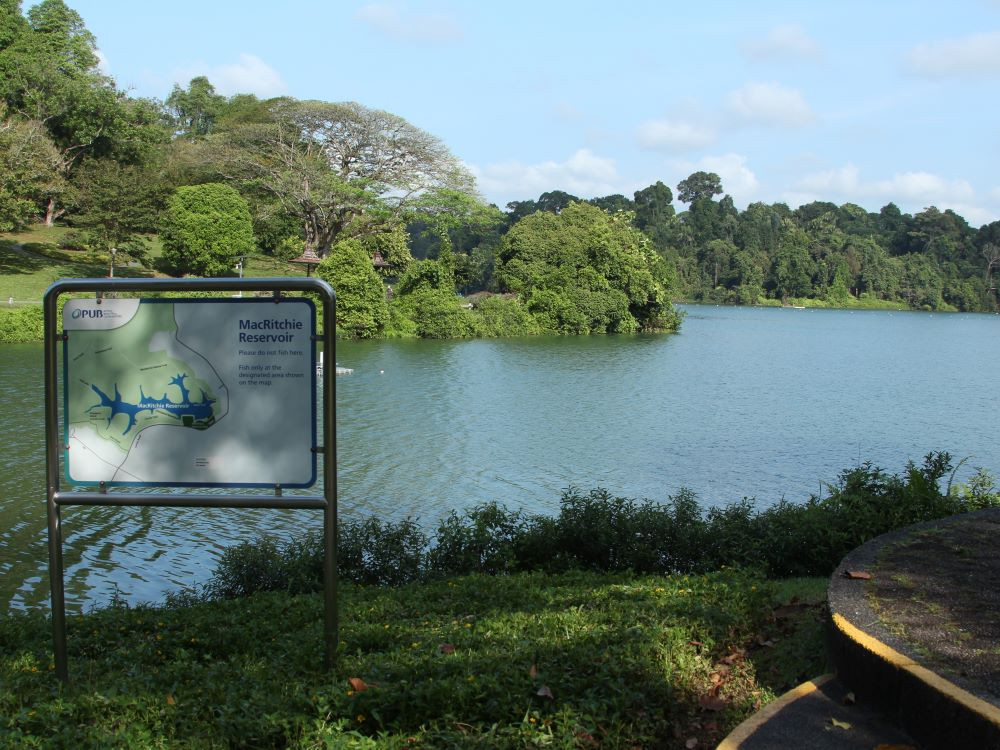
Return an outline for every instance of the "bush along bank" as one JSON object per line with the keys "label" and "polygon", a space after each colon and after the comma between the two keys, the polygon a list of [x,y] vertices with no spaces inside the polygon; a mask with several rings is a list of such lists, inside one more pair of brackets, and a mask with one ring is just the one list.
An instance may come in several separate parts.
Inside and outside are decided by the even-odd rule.
{"label": "bush along bank", "polygon": [[[664,503],[618,497],[598,488],[585,493],[572,487],[563,493],[557,516],[533,515],[492,502],[446,516],[432,533],[428,533],[414,520],[340,520],[337,560],[341,578],[362,584],[399,585],[453,575],[582,570],[663,574],[703,573],[731,566],[753,568],[772,578],[799,576],[828,576],[847,552],[871,538],[901,526],[998,504],[992,479],[981,470],[967,486],[951,487],[952,463],[949,453],[928,453],[921,466],[910,464],[902,475],[890,475],[869,463],[844,471],[827,496],[799,504],[783,501],[761,510],[749,499],[721,508],[704,508],[692,492],[683,490]],[[263,538],[226,549],[211,581],[199,595],[210,598],[233,598],[271,589],[298,593],[320,590],[322,582],[322,544],[319,535],[307,535],[290,541]]]}
{"label": "bush along bank", "polygon": [[608,492],[567,490],[555,518],[528,515],[491,504],[447,516],[430,535],[410,519],[394,523],[371,519],[341,523],[340,566],[345,583],[340,586],[341,638],[338,662],[332,673],[323,671],[322,600],[314,592],[321,583],[318,539],[262,540],[227,550],[207,587],[170,596],[164,606],[131,606],[118,598],[107,608],[68,618],[71,682],[61,686],[52,674],[51,629],[43,613],[7,613],[0,622],[0,747],[172,747],[517,748],[541,745],[569,748],[711,747],[742,719],[794,684],[825,671],[822,643],[822,604],[827,578],[765,580],[761,570],[774,576],[803,571],[828,573],[840,558],[839,545],[851,546],[890,527],[998,503],[991,482],[982,472],[966,487],[940,488],[952,468],[948,454],[933,454],[898,477],[866,465],[845,472],[829,496],[798,507],[784,504],[758,511],[747,501],[723,509],[703,510],[692,493],[682,492],[664,504],[613,497]]}

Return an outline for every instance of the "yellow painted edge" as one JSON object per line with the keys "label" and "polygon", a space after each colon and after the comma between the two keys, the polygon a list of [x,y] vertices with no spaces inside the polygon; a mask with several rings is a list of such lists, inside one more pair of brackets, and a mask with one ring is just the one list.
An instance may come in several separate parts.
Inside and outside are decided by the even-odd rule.
{"label": "yellow painted edge", "polygon": [[756,730],[784,708],[795,701],[813,692],[827,682],[834,678],[834,674],[827,674],[802,684],[785,693],[742,722],[717,746],[716,750],[735,750],[753,734]]}
{"label": "yellow painted edge", "polygon": [[1000,709],[949,681],[927,668],[922,666],[856,627],[840,613],[833,613],[832,618],[835,626],[849,638],[871,652],[900,669],[908,672],[921,681],[1000,728]]}

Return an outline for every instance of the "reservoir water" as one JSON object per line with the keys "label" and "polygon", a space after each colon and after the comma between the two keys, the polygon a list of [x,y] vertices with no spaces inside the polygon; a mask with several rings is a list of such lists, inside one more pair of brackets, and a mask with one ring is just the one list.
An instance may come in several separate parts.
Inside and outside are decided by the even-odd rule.
{"label": "reservoir water", "polygon": [[[534,512],[555,513],[563,487],[603,487],[618,495],[664,500],[682,487],[692,488],[706,505],[724,505],[752,495],[763,506],[783,498],[796,502],[825,491],[843,470],[866,460],[894,473],[933,450],[947,450],[958,460],[968,458],[955,479],[967,478],[977,466],[1000,475],[997,379],[1000,368],[1000,316],[688,306],[681,334],[460,341],[340,342],[336,360],[355,372],[336,378],[340,509],[344,516],[417,517],[429,527],[448,511],[491,500]],[[105,603],[116,590],[133,601],[160,601],[166,591],[205,581],[223,548],[265,533],[285,536],[320,525],[318,512],[129,508],[65,508],[63,514],[68,608],[79,609]],[[0,344],[0,417],[4,438],[0,452],[0,606],[46,607],[48,595],[44,494],[42,346]]]}

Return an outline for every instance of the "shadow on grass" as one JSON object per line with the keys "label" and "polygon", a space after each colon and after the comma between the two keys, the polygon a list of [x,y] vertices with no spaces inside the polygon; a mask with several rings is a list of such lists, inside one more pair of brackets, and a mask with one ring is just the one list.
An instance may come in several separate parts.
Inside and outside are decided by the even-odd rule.
{"label": "shadow on grass", "polygon": [[[69,251],[50,250],[48,246],[38,246],[30,245],[18,248],[8,241],[0,241],[0,275],[19,276],[44,275],[47,279],[68,278],[98,278],[106,276],[109,269],[105,263],[73,258]],[[129,278],[146,278],[154,276],[154,272],[145,268],[130,266],[116,266],[115,271],[117,276]]]}
{"label": "shadow on grass", "polygon": [[43,746],[81,746],[105,741],[277,747],[337,744],[367,747],[521,747],[547,741],[559,747],[683,747],[694,736],[706,747],[754,710],[762,695],[748,660],[739,660],[725,679],[718,679],[721,662],[758,629],[772,592],[740,573],[673,577],[583,574],[466,577],[393,589],[351,586],[342,587],[341,657],[333,674],[322,672],[322,600],[315,595],[260,594],[250,598],[172,608],[116,606],[69,619],[71,685],[58,691],[49,668],[50,631],[44,617],[24,614],[0,618],[0,678],[7,686],[0,708],[10,719],[7,731]]}

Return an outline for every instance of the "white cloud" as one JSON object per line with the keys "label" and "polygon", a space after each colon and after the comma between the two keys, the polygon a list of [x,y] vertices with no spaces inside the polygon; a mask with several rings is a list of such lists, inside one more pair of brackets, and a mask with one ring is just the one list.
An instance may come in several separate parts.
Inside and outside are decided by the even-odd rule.
{"label": "white cloud", "polygon": [[943,210],[951,208],[975,227],[995,220],[1000,211],[985,204],[1000,204],[1000,189],[996,189],[982,199],[978,198],[974,189],[966,180],[945,178],[925,171],[911,171],[897,173],[886,179],[864,181],[858,168],[851,163],[842,167],[807,175],[796,182],[793,190],[784,194],[783,198],[794,206],[817,200],[847,201],[884,204],[891,201],[897,203],[904,211],[915,212],[933,205]]}
{"label": "white cloud", "polygon": [[97,67],[100,73],[106,76],[112,76],[111,67],[107,58],[101,50],[97,49],[95,52],[98,60]]}
{"label": "white cloud", "polygon": [[856,196],[938,205],[972,200],[976,193],[966,180],[951,180],[923,171],[913,171],[897,173],[888,179],[863,181],[860,176],[860,171],[854,164],[848,164],[843,167],[807,175],[796,183],[795,188],[809,193],[832,194],[843,196]]}
{"label": "white cloud", "polygon": [[948,180],[939,176],[922,171],[898,173],[889,179],[876,181],[862,188],[878,196],[896,195],[902,200],[917,202],[923,201],[928,205],[934,204],[943,207],[953,204],[957,201],[966,201],[975,197],[975,192],[966,180]]}
{"label": "white cloud", "polygon": [[356,18],[366,23],[381,33],[394,39],[438,44],[460,41],[464,36],[461,27],[455,19],[442,13],[422,13],[408,12],[398,6],[385,3],[373,3],[362,6],[355,14]]}
{"label": "white cloud", "polygon": [[654,150],[669,152],[678,152],[702,148],[712,145],[715,141],[715,133],[709,128],[682,121],[665,119],[647,121],[638,126],[637,137],[640,146]]}
{"label": "white cloud", "polygon": [[959,76],[980,77],[1000,76],[1000,31],[993,31],[974,34],[960,38],[941,40],[918,45],[909,51],[906,56],[906,61],[910,69],[919,74],[934,77]]}
{"label": "white cloud", "polygon": [[734,153],[728,153],[723,155],[707,156],[696,162],[682,162],[672,165],[674,169],[685,177],[697,171],[713,172],[719,175],[725,193],[731,195],[737,205],[745,205],[753,200],[759,185],[757,177],[747,165],[747,157]]}
{"label": "white cloud", "polygon": [[727,98],[729,109],[738,119],[745,123],[794,127],[805,125],[815,120],[815,116],[800,91],[774,83],[764,83],[752,82],[737,90],[730,92]]}
{"label": "white cloud", "polygon": [[800,179],[795,185],[796,193],[802,193],[806,195],[833,193],[839,195],[845,195],[856,193],[859,188],[859,169],[852,164],[848,164],[843,167],[810,174]]}
{"label": "white cloud", "polygon": [[218,94],[229,96],[239,93],[250,93],[262,98],[269,98],[287,93],[287,86],[278,73],[264,61],[254,55],[242,53],[236,62],[211,65],[200,63],[188,65],[172,74],[172,80],[185,89],[191,79],[198,76],[206,76],[215,88]]}
{"label": "white cloud", "polygon": [[775,60],[795,59],[800,60],[819,60],[822,54],[821,47],[800,25],[783,25],[773,28],[765,37],[747,41],[743,46],[743,54],[750,59]]}
{"label": "white cloud", "polygon": [[218,93],[228,96],[237,93],[252,93],[264,98],[280,95],[287,90],[287,86],[276,71],[256,56],[248,54],[241,54],[237,63],[219,65],[210,71],[209,78],[216,87]]}
{"label": "white cloud", "polygon": [[479,189],[490,199],[504,205],[511,200],[523,200],[536,197],[542,193],[553,190],[562,190],[582,198],[596,197],[618,192],[618,185],[621,181],[614,160],[596,155],[586,148],[581,148],[563,162],[547,161],[535,164],[524,164],[520,162],[495,163],[482,168],[472,165],[468,165],[477,179]]}

